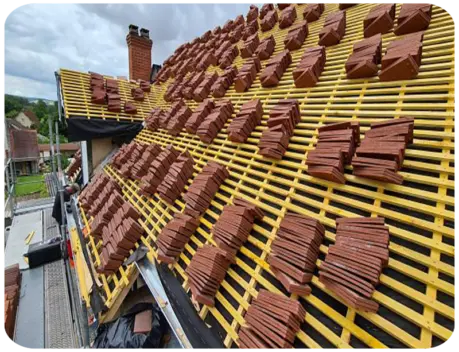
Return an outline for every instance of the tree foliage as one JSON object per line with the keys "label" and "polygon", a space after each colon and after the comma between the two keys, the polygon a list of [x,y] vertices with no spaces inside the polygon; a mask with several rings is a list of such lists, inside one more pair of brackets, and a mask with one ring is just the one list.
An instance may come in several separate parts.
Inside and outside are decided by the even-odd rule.
{"label": "tree foliage", "polygon": [[[58,121],[58,113],[57,102],[53,102],[52,104],[48,104],[44,101],[40,99],[35,102],[30,102],[27,98],[10,95],[5,95],[5,118],[15,118],[21,111],[28,110],[33,111],[39,120],[40,124],[37,129],[37,126],[31,126],[40,134],[47,137],[49,136],[49,132],[48,117],[51,117],[53,124],[53,132],[55,127],[54,125],[55,121]],[[61,143],[67,142],[67,126],[65,122],[63,123],[59,121],[58,125]]]}

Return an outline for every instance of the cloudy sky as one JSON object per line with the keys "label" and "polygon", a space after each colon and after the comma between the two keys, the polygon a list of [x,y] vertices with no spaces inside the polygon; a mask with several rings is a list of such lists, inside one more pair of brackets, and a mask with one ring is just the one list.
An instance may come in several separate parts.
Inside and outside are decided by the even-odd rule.
{"label": "cloudy sky", "polygon": [[128,53],[125,39],[129,24],[135,24],[150,30],[150,37],[153,41],[152,62],[161,64],[179,45],[192,39],[238,15],[247,13],[250,4],[82,4],[33,4],[20,7],[10,14],[5,23],[5,93],[10,94],[51,99],[56,97],[54,72],[60,68],[66,68],[84,71],[89,70],[109,75],[121,75],[128,76]]}

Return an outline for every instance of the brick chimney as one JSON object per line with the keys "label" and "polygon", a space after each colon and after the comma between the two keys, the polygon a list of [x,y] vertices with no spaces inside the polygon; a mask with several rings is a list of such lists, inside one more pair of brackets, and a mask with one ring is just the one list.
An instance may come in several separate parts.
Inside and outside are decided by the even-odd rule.
{"label": "brick chimney", "polygon": [[149,30],[142,28],[141,27],[139,36],[138,26],[132,25],[129,26],[129,32],[126,38],[129,54],[129,78],[133,80],[141,79],[146,81],[150,81],[150,75],[152,64],[151,55],[152,41],[149,37]]}

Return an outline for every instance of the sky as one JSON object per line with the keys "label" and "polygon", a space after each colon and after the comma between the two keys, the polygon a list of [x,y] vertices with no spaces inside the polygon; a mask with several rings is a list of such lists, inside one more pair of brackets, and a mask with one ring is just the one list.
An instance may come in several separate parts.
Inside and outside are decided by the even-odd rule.
{"label": "sky", "polygon": [[85,72],[92,71],[115,76],[128,76],[128,51],[125,38],[131,23],[150,30],[150,37],[153,41],[152,56],[152,63],[161,64],[181,44],[189,41],[218,25],[222,25],[229,19],[233,19],[240,14],[246,15],[250,4],[31,4],[20,7],[11,13],[5,22],[5,93],[29,97],[56,99],[56,88],[54,72],[62,68],[72,69]]}

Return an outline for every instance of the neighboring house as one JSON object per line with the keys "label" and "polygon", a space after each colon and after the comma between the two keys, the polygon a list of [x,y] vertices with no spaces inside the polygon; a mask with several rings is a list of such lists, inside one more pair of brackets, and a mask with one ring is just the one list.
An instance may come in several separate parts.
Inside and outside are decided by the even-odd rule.
{"label": "neighboring house", "polygon": [[31,128],[38,129],[40,122],[38,118],[33,111],[29,110],[26,110],[22,111],[15,117],[12,119],[19,123],[24,127],[27,128]]}
{"label": "neighboring house", "polygon": [[37,133],[35,130],[25,129],[18,129],[10,128],[9,133],[9,153],[15,166],[16,174],[21,175],[27,175],[39,173],[39,160],[40,156],[39,151],[37,137]]}
{"label": "neighboring house", "polygon": [[[69,158],[77,152],[80,148],[80,147],[79,143],[62,143],[64,144],[60,144],[60,150],[63,157]],[[48,144],[38,144],[40,155],[43,161],[49,160],[50,156],[50,145]],[[56,147],[54,144],[54,150],[56,153]]]}

